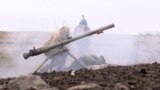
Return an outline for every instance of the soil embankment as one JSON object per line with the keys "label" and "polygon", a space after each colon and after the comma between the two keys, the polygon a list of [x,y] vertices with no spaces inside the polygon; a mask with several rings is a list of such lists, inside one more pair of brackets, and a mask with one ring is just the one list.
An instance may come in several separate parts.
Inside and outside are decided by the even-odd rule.
{"label": "soil embankment", "polygon": [[[75,75],[71,75],[71,71],[67,72],[56,72],[40,74],[35,74],[41,76],[44,81],[51,86],[59,88],[60,90],[64,90],[71,87],[78,85],[85,82],[88,83],[95,83],[103,87],[104,89],[109,90],[113,90],[113,89],[117,83],[121,83],[127,87],[131,90],[160,90],[160,64],[156,63],[152,63],[154,64],[143,64],[131,66],[110,66],[104,69],[96,70],[87,70],[83,69],[76,71],[75,70]],[[1,85],[10,81],[10,79],[1,79],[0,82]]]}

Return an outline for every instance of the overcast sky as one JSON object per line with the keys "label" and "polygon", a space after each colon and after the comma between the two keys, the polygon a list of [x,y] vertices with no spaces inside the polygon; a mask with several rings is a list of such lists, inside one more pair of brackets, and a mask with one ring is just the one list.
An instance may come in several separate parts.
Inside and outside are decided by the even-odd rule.
{"label": "overcast sky", "polygon": [[0,0],[0,30],[15,31],[53,31],[60,27],[61,25],[66,24],[70,26],[72,30],[73,30],[78,23],[79,23],[82,18],[81,16],[83,13],[88,22],[89,28],[93,29],[106,25],[113,23],[114,23],[116,27],[112,30],[107,31],[107,33],[126,34],[135,34],[145,32],[160,32],[160,1],[158,0]]}

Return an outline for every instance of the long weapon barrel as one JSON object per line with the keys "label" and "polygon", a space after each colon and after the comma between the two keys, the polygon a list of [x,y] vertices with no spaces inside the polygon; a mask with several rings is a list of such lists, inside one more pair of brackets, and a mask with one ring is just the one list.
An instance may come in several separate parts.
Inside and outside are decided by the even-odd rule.
{"label": "long weapon barrel", "polygon": [[110,25],[105,26],[95,30],[89,32],[79,36],[69,39],[63,41],[55,44],[51,46],[46,46],[45,48],[45,46],[35,49],[35,48],[28,51],[30,52],[26,53],[23,53],[24,60],[25,59],[26,59],[32,56],[35,56],[40,54],[45,53],[51,50],[52,49],[53,49],[59,46],[65,45],[72,42],[83,38],[94,34],[98,34],[103,32],[103,31],[114,27],[114,24],[110,24]]}

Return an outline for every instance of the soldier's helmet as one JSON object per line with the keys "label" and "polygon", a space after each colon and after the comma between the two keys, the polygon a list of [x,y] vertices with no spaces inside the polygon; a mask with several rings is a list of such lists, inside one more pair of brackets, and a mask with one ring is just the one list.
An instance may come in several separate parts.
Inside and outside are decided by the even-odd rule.
{"label": "soldier's helmet", "polygon": [[82,15],[82,19],[83,18],[80,22],[79,24],[82,25],[87,25],[87,21],[84,17],[84,15]]}

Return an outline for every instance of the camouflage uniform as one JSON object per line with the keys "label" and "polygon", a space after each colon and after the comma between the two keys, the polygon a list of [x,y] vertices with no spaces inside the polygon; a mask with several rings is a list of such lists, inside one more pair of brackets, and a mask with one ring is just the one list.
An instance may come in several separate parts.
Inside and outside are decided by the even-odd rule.
{"label": "camouflage uniform", "polygon": [[[50,62],[49,62],[40,69],[40,72],[44,72],[56,70],[56,71],[60,71],[63,70],[63,66],[64,66],[67,59],[68,53],[67,53],[68,51],[66,46],[60,46],[56,48],[49,51],[50,52],[45,53],[45,55],[49,58],[47,59],[51,59]],[[56,43],[61,42],[64,40],[68,39],[70,36],[70,31],[69,33],[70,29],[67,27],[65,26],[61,28],[58,32],[54,32],[50,39],[44,44],[44,46],[48,46],[53,45]]]}

